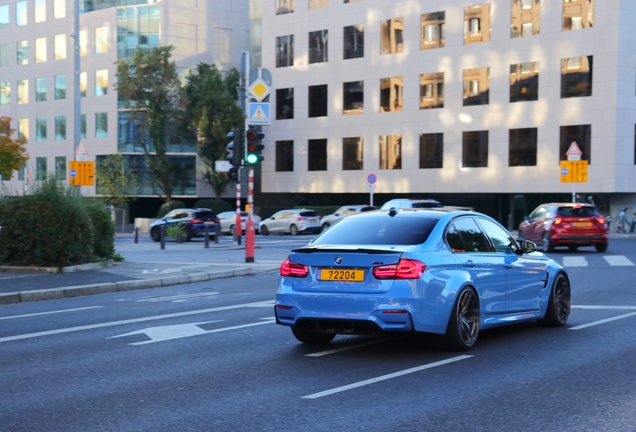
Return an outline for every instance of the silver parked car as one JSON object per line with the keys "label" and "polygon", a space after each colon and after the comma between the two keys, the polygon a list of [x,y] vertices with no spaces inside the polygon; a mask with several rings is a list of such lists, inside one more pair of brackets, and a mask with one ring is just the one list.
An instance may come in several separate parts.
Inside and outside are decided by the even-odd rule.
{"label": "silver parked car", "polygon": [[288,233],[292,235],[296,235],[300,233],[319,233],[321,230],[321,219],[316,211],[308,209],[289,209],[279,211],[270,217],[261,221],[259,228],[261,234],[265,236],[271,233]]}
{"label": "silver parked car", "polygon": [[368,205],[347,205],[340,208],[332,214],[324,216],[321,221],[322,232],[328,228],[335,223],[344,218],[358,213],[376,210],[376,207]]}
{"label": "silver parked car", "polygon": [[438,201],[433,199],[417,199],[400,198],[396,199],[393,199],[383,204],[381,208],[382,210],[389,209],[394,207],[398,209],[411,208],[441,208],[442,204]]}
{"label": "silver parked car", "polygon": [[[228,211],[217,214],[220,221],[220,230],[221,234],[225,234],[234,235],[236,222],[236,211]],[[241,211],[241,225],[242,231],[244,234],[246,230],[248,213],[249,212]],[[259,225],[261,221],[261,217],[257,215],[252,215],[252,219],[255,225],[255,232],[259,234]]]}

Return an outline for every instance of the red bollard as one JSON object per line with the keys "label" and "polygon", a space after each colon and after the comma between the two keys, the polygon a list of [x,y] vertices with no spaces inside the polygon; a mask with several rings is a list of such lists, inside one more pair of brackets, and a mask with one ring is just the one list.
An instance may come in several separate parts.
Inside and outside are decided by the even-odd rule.
{"label": "red bollard", "polygon": [[247,218],[246,227],[246,256],[245,263],[254,263],[255,238],[255,225],[252,218],[251,211]]}

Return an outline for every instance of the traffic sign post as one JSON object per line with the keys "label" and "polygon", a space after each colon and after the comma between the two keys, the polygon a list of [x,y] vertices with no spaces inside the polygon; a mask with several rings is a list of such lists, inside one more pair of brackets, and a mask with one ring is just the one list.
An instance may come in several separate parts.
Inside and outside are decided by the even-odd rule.
{"label": "traffic sign post", "polygon": [[69,180],[70,185],[75,186],[94,186],[95,182],[95,166],[94,162],[90,162],[70,161]]}
{"label": "traffic sign post", "polygon": [[369,205],[373,207],[373,197],[376,186],[377,176],[374,174],[369,174],[367,177],[368,187],[370,195],[370,200]]}

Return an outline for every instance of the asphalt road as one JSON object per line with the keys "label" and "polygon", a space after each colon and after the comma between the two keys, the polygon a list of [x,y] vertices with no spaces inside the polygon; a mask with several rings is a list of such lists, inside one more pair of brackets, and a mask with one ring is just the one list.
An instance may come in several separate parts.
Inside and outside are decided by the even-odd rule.
{"label": "asphalt road", "polygon": [[606,255],[583,249],[575,253],[564,250],[549,255],[568,267],[573,289],[573,307],[567,327],[558,329],[543,328],[532,323],[482,332],[475,348],[467,353],[446,352],[437,346],[433,338],[415,335],[384,338],[338,337],[328,347],[306,346],[296,342],[289,329],[273,323],[273,301],[278,277],[276,273],[137,291],[0,306],[0,431],[327,431],[460,431],[636,431],[636,379],[632,371],[636,354],[636,292],[634,288],[635,239],[617,239]]}

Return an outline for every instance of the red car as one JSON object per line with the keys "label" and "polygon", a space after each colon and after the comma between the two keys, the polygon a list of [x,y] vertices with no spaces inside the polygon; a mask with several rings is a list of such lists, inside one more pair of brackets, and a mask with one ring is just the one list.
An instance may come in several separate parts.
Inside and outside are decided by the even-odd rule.
{"label": "red car", "polygon": [[577,203],[547,203],[539,206],[520,224],[518,238],[535,242],[545,252],[552,252],[557,246],[566,246],[573,251],[582,246],[594,246],[598,252],[606,252],[608,245],[608,225],[606,220],[591,204]]}

